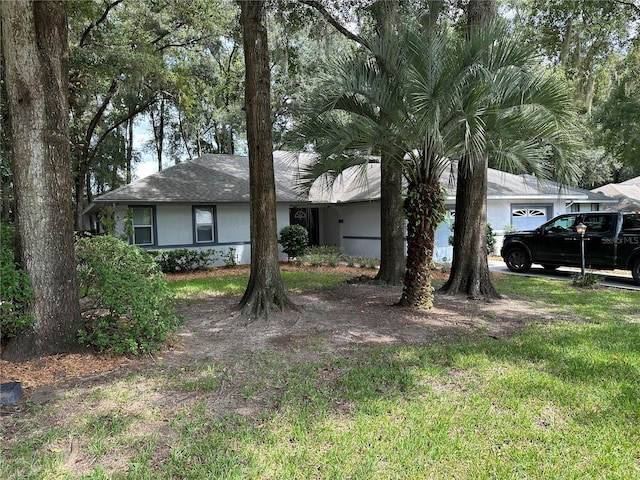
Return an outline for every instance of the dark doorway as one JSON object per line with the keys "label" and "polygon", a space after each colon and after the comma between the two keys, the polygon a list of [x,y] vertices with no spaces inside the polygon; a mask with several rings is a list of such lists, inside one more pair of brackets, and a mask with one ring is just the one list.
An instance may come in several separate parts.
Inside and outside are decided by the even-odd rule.
{"label": "dark doorway", "polygon": [[319,215],[318,208],[308,208],[292,207],[290,210],[290,225],[300,225],[306,228],[309,234],[309,242],[310,246],[319,246]]}

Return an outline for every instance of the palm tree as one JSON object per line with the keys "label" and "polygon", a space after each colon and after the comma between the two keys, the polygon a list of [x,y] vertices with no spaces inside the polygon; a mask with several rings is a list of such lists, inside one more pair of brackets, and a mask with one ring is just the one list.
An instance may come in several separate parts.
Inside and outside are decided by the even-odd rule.
{"label": "palm tree", "polygon": [[[566,137],[556,134],[562,127],[556,102],[565,101],[550,76],[531,76],[533,53],[524,42],[515,41],[499,28],[491,28],[467,39],[456,38],[447,28],[434,33],[411,27],[399,45],[377,44],[376,55],[386,55],[393,70],[393,76],[379,74],[373,61],[355,56],[339,62],[333,70],[315,117],[305,128],[321,157],[319,162],[308,169],[304,176],[307,186],[320,177],[329,184],[347,169],[366,165],[372,161],[367,155],[379,148],[381,139],[387,147],[404,153],[395,157],[401,163],[406,186],[404,209],[407,219],[407,260],[403,294],[399,304],[429,309],[433,300],[430,270],[433,256],[435,232],[444,217],[445,209],[441,178],[462,157],[484,154],[491,147],[501,160],[528,166],[534,173],[538,167],[544,145]],[[387,128],[383,130],[377,114],[381,109],[388,113]],[[549,105],[544,108],[526,103],[531,99]]]}

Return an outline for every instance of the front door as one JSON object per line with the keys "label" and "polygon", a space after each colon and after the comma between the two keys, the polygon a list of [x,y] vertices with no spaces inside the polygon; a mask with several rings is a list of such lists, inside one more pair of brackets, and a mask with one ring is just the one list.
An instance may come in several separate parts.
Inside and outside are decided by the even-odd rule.
{"label": "front door", "polygon": [[290,210],[290,225],[300,225],[307,229],[309,236],[309,242],[310,246],[319,246],[319,213],[317,208],[292,207]]}

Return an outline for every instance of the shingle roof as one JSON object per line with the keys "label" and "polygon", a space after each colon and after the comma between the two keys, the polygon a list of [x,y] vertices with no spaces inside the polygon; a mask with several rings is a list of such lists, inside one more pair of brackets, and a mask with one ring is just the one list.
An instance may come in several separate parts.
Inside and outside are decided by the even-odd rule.
{"label": "shingle roof", "polygon": [[[603,194],[573,187],[564,187],[553,181],[538,180],[533,175],[516,175],[489,168],[488,173],[488,199],[500,199],[539,198],[556,199],[560,198],[579,203],[605,203],[614,201]],[[379,164],[371,163],[368,167],[366,177],[359,173],[358,167],[353,167],[334,183],[333,188],[329,190],[321,188],[320,184],[314,186],[310,194],[310,201],[320,203],[367,201],[380,198],[380,171]],[[441,178],[442,185],[446,188],[448,201],[452,203],[455,199],[457,177],[456,179],[455,168],[444,172]]]}
{"label": "shingle roof", "polygon": [[[248,157],[227,155],[204,155],[196,159],[178,164],[107,193],[95,199],[96,203],[129,202],[166,203],[170,202],[201,203],[213,202],[220,203],[243,203],[249,201],[249,166]],[[282,157],[274,158],[276,186],[276,201],[281,202],[291,202],[300,201],[301,197],[294,189],[293,172]]]}
{"label": "shingle roof", "polygon": [[[244,203],[249,202],[249,157],[228,155],[204,155],[196,159],[176,165],[100,196],[94,200],[94,204],[115,203]],[[298,203],[302,202],[325,203],[370,201],[379,199],[381,185],[379,163],[369,163],[365,176],[356,168],[350,169],[334,182],[332,188],[326,188],[318,181],[307,196],[303,197],[296,191],[298,168],[312,162],[315,156],[307,153],[298,154],[289,152],[275,151],[274,156],[274,166],[277,202]],[[561,188],[558,183],[550,181],[539,181],[530,175],[516,175],[489,168],[488,175],[488,199],[549,198],[561,198],[578,202],[607,202],[612,200],[602,193],[568,187]],[[454,200],[456,188],[454,173],[446,172],[441,179],[447,190],[449,202]]]}
{"label": "shingle roof", "polygon": [[637,177],[618,184],[612,183],[599,187],[592,191],[604,194],[617,200],[617,203],[609,208],[613,209],[626,211],[635,210],[640,210],[640,177]]}

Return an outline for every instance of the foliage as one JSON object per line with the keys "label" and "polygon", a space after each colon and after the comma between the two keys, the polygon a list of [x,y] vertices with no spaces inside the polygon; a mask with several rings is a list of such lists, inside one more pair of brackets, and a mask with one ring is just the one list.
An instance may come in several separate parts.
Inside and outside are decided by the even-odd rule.
{"label": "foliage", "polygon": [[115,209],[113,206],[105,206],[99,211],[98,216],[98,220],[100,224],[104,230],[106,234],[114,236],[116,228]]}
{"label": "foliage", "polygon": [[309,235],[307,229],[300,225],[287,225],[280,230],[280,240],[279,242],[282,246],[283,251],[291,258],[299,257],[305,254],[309,248]]}
{"label": "foliage", "polygon": [[222,259],[226,268],[233,268],[237,267],[238,263],[236,249],[231,247],[225,252],[221,250],[220,253],[222,255]]}
{"label": "foliage", "polygon": [[598,283],[598,277],[594,273],[590,272],[580,273],[573,276],[572,283],[576,286],[585,288],[592,287]]}
{"label": "foliage", "polygon": [[616,54],[629,48],[636,30],[633,26],[640,16],[640,10],[631,2],[579,0],[569,2],[562,0],[544,0],[540,1],[511,2],[516,9],[521,9],[518,28],[525,33],[525,38],[543,52],[550,61],[559,66],[571,83],[576,102],[584,113],[591,114],[592,104],[597,104],[606,94],[607,86],[610,82],[611,67],[616,58]]}
{"label": "foliage", "polygon": [[[614,181],[621,181],[640,174],[640,162],[638,153],[640,149],[640,134],[637,127],[640,122],[640,82],[638,78],[640,71],[640,47],[635,47],[620,64],[618,68],[616,81],[608,97],[596,111],[593,122],[597,125],[598,140],[609,155],[615,159],[617,169]],[[602,162],[589,163],[590,168],[597,168]],[[608,182],[602,182],[598,186]]]}
{"label": "foliage", "polygon": [[0,224],[0,332],[2,339],[13,336],[21,329],[35,323],[35,317],[27,311],[28,304],[33,298],[33,293],[28,275],[18,267],[14,259],[15,233],[14,226],[9,222],[3,220]]}
{"label": "foliage", "polygon": [[80,332],[80,342],[95,347],[98,351],[116,354],[138,354],[158,351],[176,329],[180,321],[174,310],[171,292],[163,275],[151,255],[137,247],[110,236],[78,239],[76,247],[78,283],[86,328]]}
{"label": "foliage", "polygon": [[209,267],[217,258],[218,252],[212,249],[202,250],[184,249],[167,250],[150,252],[160,267],[161,271],[165,273],[197,271]]}
{"label": "foliage", "polygon": [[[197,151],[213,136],[210,132],[219,124],[228,125],[220,114],[230,110],[240,111],[236,106],[214,101],[215,89],[226,83],[221,80],[225,58],[221,52],[225,46],[232,43],[237,6],[230,0],[208,1],[204,0],[158,1],[139,0],[106,2],[75,0],[69,3],[70,130],[77,208],[81,212],[85,195],[89,201],[92,194],[106,191],[131,180],[132,165],[140,155],[134,151],[133,124],[145,114],[155,109],[158,102],[171,102],[171,108],[161,107],[167,118],[163,120],[167,127],[162,136],[170,138],[176,129],[190,153]],[[228,63],[235,67],[238,63],[237,59]],[[85,188],[96,188],[91,192],[85,192]],[[201,128],[189,128],[202,123]]]}

